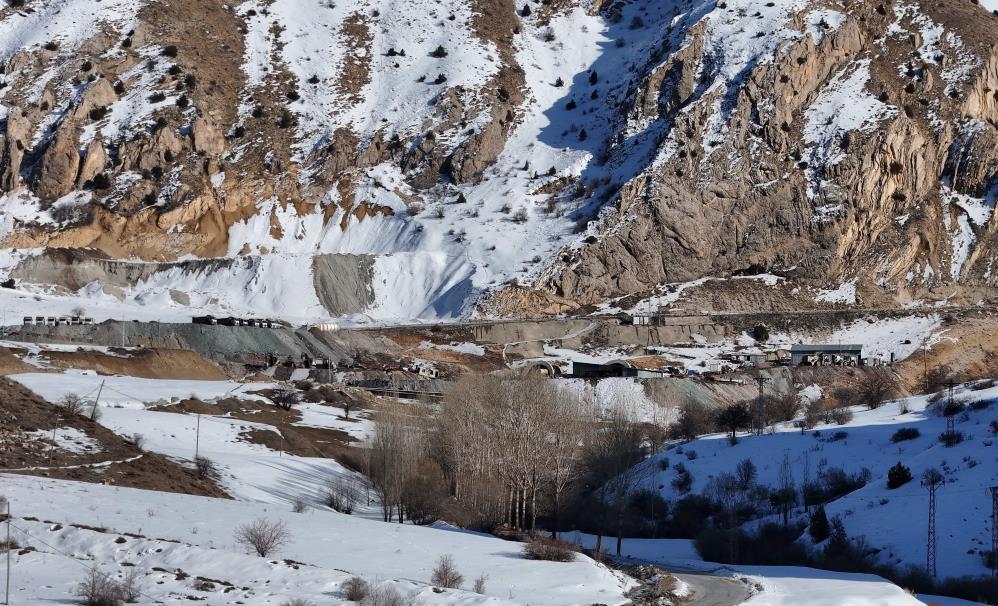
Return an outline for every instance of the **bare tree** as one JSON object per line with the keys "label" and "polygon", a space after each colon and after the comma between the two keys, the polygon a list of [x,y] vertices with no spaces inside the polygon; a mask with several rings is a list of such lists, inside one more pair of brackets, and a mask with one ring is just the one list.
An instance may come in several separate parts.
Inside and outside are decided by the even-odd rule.
{"label": "bare tree", "polygon": [[555,398],[549,427],[551,436],[548,448],[549,461],[546,474],[553,493],[553,505],[552,536],[557,538],[560,528],[562,501],[565,492],[582,474],[582,459],[587,431],[586,421],[587,411],[592,411],[595,404],[591,392],[584,392],[576,396],[564,392]]}
{"label": "bare tree", "polygon": [[237,527],[235,535],[236,542],[254,551],[261,557],[266,557],[290,542],[290,532],[285,523],[278,521],[270,521],[264,518],[258,518],[252,522]]}
{"label": "bare tree", "polygon": [[68,415],[78,416],[83,414],[86,406],[84,398],[74,393],[70,393],[63,396],[58,403],[58,406]]}
{"label": "bare tree", "polygon": [[106,574],[92,567],[85,578],[76,586],[75,595],[82,598],[85,606],[120,606],[126,601],[122,585]]}
{"label": "bare tree", "polygon": [[734,441],[738,430],[749,427],[752,422],[752,415],[750,411],[750,402],[746,401],[742,401],[728,405],[719,411],[716,418],[717,424],[727,430],[732,441]]}
{"label": "bare tree", "polygon": [[439,557],[433,570],[431,580],[432,584],[439,587],[457,589],[463,584],[464,578],[459,572],[451,555],[446,554]]}
{"label": "bare tree", "polygon": [[804,405],[799,394],[794,391],[790,391],[768,397],[765,408],[768,417],[767,422],[774,423],[789,421],[793,420],[803,407]]}
{"label": "bare tree", "polygon": [[641,459],[641,433],[622,407],[611,407],[602,423],[595,428],[589,441],[587,456],[591,482],[597,486],[594,493],[598,516],[596,551],[601,552],[602,536],[615,526],[617,538],[616,551],[620,555],[622,543],[623,519],[629,493],[633,484],[633,468]]}
{"label": "bare tree", "polygon": [[789,518],[792,508],[797,502],[797,497],[796,488],[788,455],[784,454],[779,474],[779,483],[778,488],[770,495],[771,503],[782,515],[784,527],[789,525]]}
{"label": "bare tree", "polygon": [[290,388],[282,388],[275,391],[270,397],[271,401],[280,408],[286,410],[291,410],[300,400],[300,394],[297,390]]}
{"label": "bare tree", "polygon": [[359,488],[353,478],[346,476],[337,476],[327,481],[326,485],[322,488],[322,498],[324,503],[333,510],[342,513],[351,514],[359,501],[361,496]]}
{"label": "bare tree", "polygon": [[686,396],[679,407],[679,420],[670,427],[670,431],[673,436],[687,440],[691,440],[702,434],[708,433],[713,430],[713,420],[711,412],[707,405],[691,396]]}
{"label": "bare tree", "polygon": [[220,478],[220,472],[218,466],[211,460],[203,456],[199,456],[194,459],[196,475],[201,479],[214,482]]}

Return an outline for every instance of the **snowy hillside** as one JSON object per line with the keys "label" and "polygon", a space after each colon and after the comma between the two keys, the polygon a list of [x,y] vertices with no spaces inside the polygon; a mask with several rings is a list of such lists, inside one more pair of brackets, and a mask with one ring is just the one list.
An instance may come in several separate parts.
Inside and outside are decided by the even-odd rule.
{"label": "snowy hillside", "polygon": [[[881,561],[893,564],[924,565],[928,495],[918,481],[925,469],[936,468],[946,479],[937,496],[938,569],[940,577],[987,574],[982,552],[990,548],[990,523],[991,499],[985,488],[998,482],[998,462],[993,422],[998,411],[998,387],[964,387],[957,388],[953,400],[968,407],[955,417],[955,427],[964,439],[950,448],[940,443],[939,436],[946,431],[946,418],[922,396],[887,403],[875,410],[853,407],[854,418],[843,425],[820,425],[813,431],[803,431],[788,423],[778,427],[774,435],[756,436],[742,435],[734,446],[724,435],[707,436],[663,451],[634,472],[642,485],[661,492],[664,497],[673,500],[686,494],[672,483],[677,476],[676,467],[681,464],[692,477],[691,493],[714,494],[719,474],[733,473],[740,461],[752,460],[756,469],[755,485],[778,486],[785,456],[797,490],[806,482],[823,482],[823,476],[838,469],[851,477],[866,476],[865,484],[825,505],[828,517],[840,516],[850,537],[862,536],[879,551]],[[887,469],[899,462],[910,469],[914,480],[892,490],[887,488]],[[915,438],[898,440],[894,436],[899,429],[918,430]],[[807,522],[808,516],[800,505],[794,509],[793,518]]]}
{"label": "snowy hillside", "polygon": [[[985,5],[952,2],[954,10],[916,3],[882,8],[803,0],[781,0],[760,6],[746,0],[524,3],[397,0],[192,2],[131,0],[28,0],[0,6],[0,277],[15,277],[20,291],[53,306],[81,304],[118,317],[203,313],[274,315],[301,323],[336,317],[390,322],[565,311],[708,276],[772,272],[818,293],[811,305],[856,304],[874,293],[889,307],[904,304],[942,282],[968,287],[964,303],[977,304],[996,284],[991,231],[995,187],[990,148],[997,100],[986,94],[995,21]],[[85,249],[102,260],[73,281],[25,260],[45,250]],[[915,158],[898,141],[932,141],[933,149]],[[877,166],[865,164],[883,133],[891,134]],[[921,40],[917,70],[906,45],[912,35]],[[916,253],[902,244],[916,239],[933,243]]]}
{"label": "snowy hillside", "polygon": [[[68,600],[90,565],[114,577],[137,569],[143,604],[182,599],[208,600],[214,604],[279,604],[292,598],[328,603],[346,603],[342,584],[352,576],[394,585],[405,595],[416,593],[421,604],[493,604],[528,603],[554,605],[622,602],[628,582],[584,556],[572,563],[535,562],[521,558],[516,545],[499,539],[422,527],[387,524],[314,509],[298,515],[285,506],[272,506],[9,475],[2,476],[3,494],[12,501],[14,539],[35,550],[15,555],[12,574],[16,582],[12,599],[25,603]],[[286,522],[292,541],[272,559],[250,556],[234,542],[235,528],[259,517]],[[486,576],[486,596],[459,590],[434,591],[429,584],[431,571],[438,556],[452,554],[469,587],[474,577]],[[210,585],[198,589],[198,579],[210,579]]]}
{"label": "snowy hillside", "polygon": [[[224,415],[197,415],[168,412],[170,406],[190,397],[209,402],[231,397],[269,403],[265,397],[246,393],[274,388],[273,384],[208,381],[159,380],[120,376],[102,376],[86,371],[69,371],[62,373],[13,374],[12,378],[51,402],[58,402],[71,393],[91,400],[100,394],[101,424],[127,439],[141,434],[144,448],[180,461],[192,461],[197,446],[199,455],[216,462],[221,473],[220,483],[227,493],[238,499],[286,505],[298,499],[320,506],[322,488],[340,477],[362,488],[367,481],[359,474],[346,469],[334,459],[296,456],[254,442],[248,436],[255,432],[274,433],[278,444],[281,439],[280,430],[267,423],[257,423]],[[301,402],[297,407],[301,426],[334,429],[363,440],[370,432],[370,422],[363,413],[355,413],[353,420],[345,420],[329,406]],[[167,409],[148,410],[157,406]]]}

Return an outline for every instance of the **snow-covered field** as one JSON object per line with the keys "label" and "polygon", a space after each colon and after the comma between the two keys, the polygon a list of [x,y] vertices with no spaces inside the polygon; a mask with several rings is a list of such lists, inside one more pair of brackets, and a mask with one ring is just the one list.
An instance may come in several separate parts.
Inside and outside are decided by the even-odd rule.
{"label": "snow-covered field", "polygon": [[[244,500],[278,504],[287,504],[297,499],[318,505],[321,499],[321,490],[330,481],[343,478],[360,486],[367,485],[362,476],[346,469],[333,459],[296,456],[250,442],[246,434],[255,431],[280,433],[273,426],[236,419],[226,416],[186,414],[149,410],[150,407],[167,405],[192,397],[208,402],[228,397],[262,401],[267,399],[247,392],[270,388],[273,384],[149,379],[123,376],[102,376],[90,371],[71,370],[59,373],[28,373],[9,377],[53,403],[70,394],[80,395],[90,402],[100,393],[101,424],[127,438],[142,434],[144,448],[184,462],[192,461],[196,453],[210,459],[220,467],[222,487],[232,496]],[[361,441],[371,434],[371,422],[363,413],[353,412],[354,420],[343,420],[339,409],[317,404],[303,403],[298,406],[303,418],[298,425],[342,430]]]}
{"label": "snow-covered field", "polygon": [[[0,476],[0,492],[12,501],[16,541],[39,551],[14,556],[12,604],[69,603],[74,584],[83,578],[87,566],[96,566],[107,574],[120,574],[134,567],[140,574],[143,605],[155,603],[182,604],[193,598],[219,604],[279,605],[291,598],[309,599],[318,604],[345,603],[341,584],[353,575],[394,584],[405,593],[418,592],[419,602],[429,604],[621,604],[628,581],[582,555],[573,563],[536,562],[521,558],[518,544],[472,534],[407,525],[395,525],[314,509],[296,515],[285,505],[271,505],[154,492],[12,475]],[[260,517],[286,522],[292,541],[271,559],[251,556],[233,540],[236,527]],[[447,590],[437,593],[428,587],[434,562],[443,554],[452,554],[468,589],[476,577],[485,574],[485,596],[465,591]],[[216,580],[213,591],[199,591],[192,587],[197,577]],[[71,527],[70,523],[108,529],[107,533]],[[149,538],[127,537],[117,542],[124,532]],[[191,577],[183,579],[176,572],[179,568]],[[53,522],[23,520],[25,516]],[[217,581],[232,583],[232,590]]]}
{"label": "snow-covered field", "polygon": [[[798,490],[806,480],[816,480],[822,472],[837,467],[852,475],[869,469],[868,484],[826,505],[827,516],[840,516],[850,537],[864,536],[872,546],[883,549],[879,557],[892,564],[924,564],[928,496],[918,479],[927,468],[937,468],[947,481],[937,494],[938,569],[940,577],[987,574],[980,551],[990,548],[990,523],[991,499],[985,487],[998,484],[998,439],[988,426],[998,412],[998,386],[974,391],[962,387],[955,390],[954,400],[965,403],[980,402],[984,409],[967,411],[956,416],[956,430],[963,433],[964,441],[952,447],[944,447],[937,439],[946,429],[946,419],[928,406],[925,395],[887,403],[875,411],[854,406],[854,419],[843,425],[820,425],[816,432],[799,430],[789,423],[779,426],[774,435],[740,437],[738,443],[732,446],[724,435],[710,435],[661,452],[635,470],[635,477],[644,485],[671,500],[683,495],[672,486],[676,464],[683,464],[693,477],[692,493],[711,492],[711,480],[723,473],[733,473],[739,461],[751,460],[757,469],[756,484],[777,486],[785,455]],[[887,469],[899,462],[910,468],[914,480],[892,491],[886,488]],[[919,438],[893,443],[891,437],[901,427],[918,429]],[[806,521],[808,516],[798,507],[794,516]],[[661,467],[664,460],[669,462],[668,470]]]}

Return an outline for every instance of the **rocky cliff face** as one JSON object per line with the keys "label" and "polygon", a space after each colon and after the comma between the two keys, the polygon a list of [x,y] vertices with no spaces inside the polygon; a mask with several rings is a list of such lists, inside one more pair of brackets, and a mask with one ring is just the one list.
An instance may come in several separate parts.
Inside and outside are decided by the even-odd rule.
{"label": "rocky cliff face", "polygon": [[998,95],[994,72],[998,59],[993,39],[998,18],[971,4],[860,4],[821,10],[814,6],[792,15],[780,42],[753,55],[732,77],[724,71],[733,43],[717,36],[726,24],[742,23],[753,16],[719,6],[706,23],[683,17],[666,43],[678,50],[645,71],[637,93],[626,103],[627,122],[666,121],[656,160],[621,190],[620,202],[605,218],[593,240],[565,259],[542,284],[564,298],[586,304],[650,288],[664,282],[685,282],[705,276],[769,273],[802,280],[850,281],[895,292],[947,284],[994,286],[995,236],[994,199],[998,181],[998,156],[995,151]]}
{"label": "rocky cliff face", "polygon": [[[378,318],[449,317],[480,310],[508,314],[563,312],[625,296],[661,295],[665,284],[739,275],[774,274],[794,284],[799,305],[868,302],[891,306],[943,292],[972,303],[990,298],[998,282],[995,195],[998,190],[998,19],[983,5],[964,2],[852,3],[788,0],[767,3],[619,0],[342,1],[250,0],[234,6],[201,0],[105,0],[98,5],[78,0],[26,0],[0,5],[0,229],[9,262],[52,248],[92,248],[98,256],[138,262],[247,257],[252,272],[216,271],[191,299],[220,312],[237,305],[225,293],[262,297],[270,275],[302,274],[270,286],[304,289],[301,317],[363,313]],[[144,267],[113,283],[114,297],[131,302],[157,272]],[[26,263],[13,273],[23,283],[52,284]],[[70,290],[101,292],[100,277]],[[169,291],[173,303],[186,300],[182,283]]]}

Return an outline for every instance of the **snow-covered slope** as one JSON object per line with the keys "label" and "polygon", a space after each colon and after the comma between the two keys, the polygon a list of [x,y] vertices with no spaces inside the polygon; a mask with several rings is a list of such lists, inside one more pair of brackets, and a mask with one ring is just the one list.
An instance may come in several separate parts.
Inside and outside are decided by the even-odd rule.
{"label": "snow-covered slope", "polygon": [[[117,280],[99,274],[83,284],[63,284],[60,277],[16,270],[18,252],[0,263],[29,292],[91,301],[121,316],[142,316],[150,309],[189,313],[261,313],[305,322],[345,315],[384,321],[461,318],[476,313],[550,313],[713,275],[774,272],[818,291],[814,305],[857,304],[873,293],[895,306],[944,281],[967,287],[968,303],[984,300],[995,286],[993,245],[995,107],[991,42],[997,22],[982,5],[953,1],[874,7],[821,0],[731,1],[696,0],[530,3],[409,0],[250,0],[228,5],[204,0],[105,0],[95,9],[85,0],[29,0],[0,9],[0,244],[6,250],[86,248],[136,263]],[[182,259],[239,259],[223,266],[150,268],[147,263]],[[354,272],[323,272],[315,258],[348,255]],[[920,66],[911,65],[910,36],[918,36]],[[523,297],[514,283],[534,290]]]}
{"label": "snow-covered slope", "polygon": [[[712,494],[711,483],[721,473],[733,473],[739,461],[751,460],[757,469],[756,484],[773,487],[778,485],[785,456],[798,492],[805,481],[818,481],[822,473],[837,467],[851,476],[870,471],[867,484],[826,505],[827,516],[840,516],[849,536],[864,536],[885,563],[924,565],[928,495],[918,481],[925,470],[934,467],[944,475],[946,483],[937,493],[938,570],[940,577],[987,574],[982,552],[990,548],[990,497],[985,488],[998,482],[998,440],[990,425],[998,411],[998,387],[974,390],[965,387],[956,389],[954,400],[966,404],[977,402],[978,411],[970,408],[955,417],[955,429],[962,433],[963,441],[949,448],[940,443],[939,437],[946,429],[946,419],[921,396],[890,402],[873,411],[854,406],[854,418],[843,425],[819,425],[815,431],[801,431],[789,423],[778,427],[775,435],[741,436],[733,446],[724,435],[707,436],[661,452],[634,472],[642,485],[660,491],[663,496],[672,500],[683,495],[672,484],[677,463],[686,467],[693,479],[691,492]],[[910,468],[914,480],[894,490],[886,488],[887,469],[899,462]],[[918,438],[895,442],[891,438],[899,428],[918,429]],[[808,518],[801,507],[796,507],[793,516],[806,522]],[[659,462],[669,460],[669,468],[664,470]]]}
{"label": "snow-covered slope", "polygon": [[[139,573],[142,605],[181,598],[206,599],[213,604],[280,604],[294,597],[319,603],[346,603],[341,585],[354,574],[374,583],[386,582],[397,586],[404,594],[417,593],[420,604],[496,604],[523,603],[555,605],[600,603],[620,604],[628,582],[583,556],[572,563],[535,562],[521,558],[515,543],[471,534],[414,526],[388,524],[315,509],[297,515],[285,506],[272,506],[3,474],[0,480],[15,517],[13,539],[38,550],[14,556],[12,603],[35,603],[70,600],[75,584],[84,577],[87,567],[94,566],[107,574],[120,575],[134,567]],[[233,539],[237,526],[261,517],[287,523],[292,541],[276,555],[279,559],[250,556]],[[433,591],[428,584],[437,558],[450,553],[465,579],[466,590]],[[479,575],[485,575],[485,596],[466,591]],[[215,580],[213,590],[194,589],[197,577]]]}

